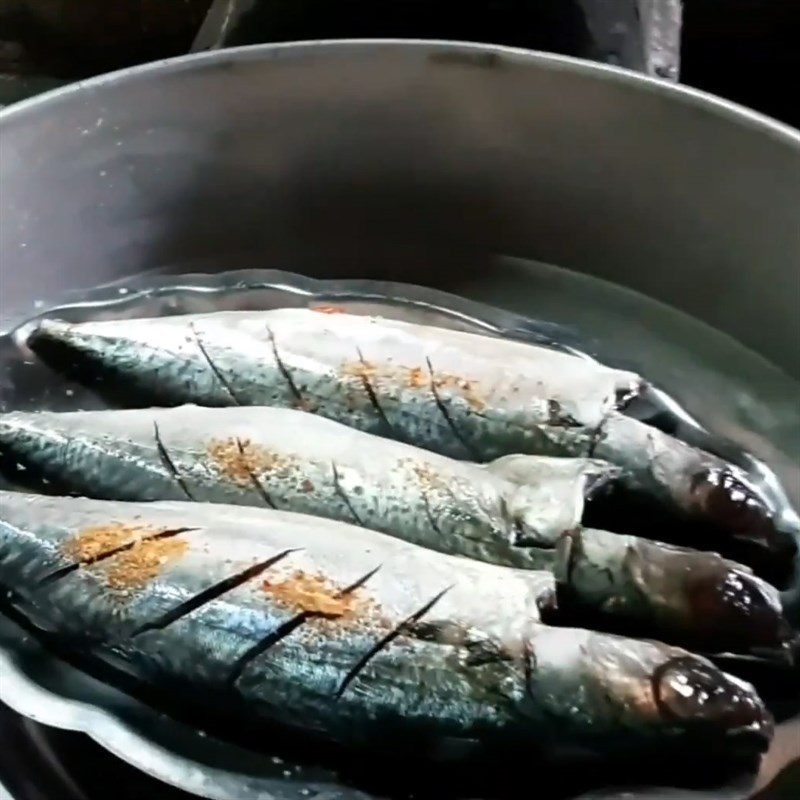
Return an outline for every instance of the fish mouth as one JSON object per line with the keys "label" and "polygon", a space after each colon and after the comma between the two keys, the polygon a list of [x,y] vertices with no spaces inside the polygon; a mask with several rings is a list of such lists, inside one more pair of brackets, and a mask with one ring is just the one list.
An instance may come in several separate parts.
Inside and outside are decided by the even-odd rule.
{"label": "fish mouth", "polygon": [[713,569],[695,569],[687,575],[685,589],[692,619],[696,624],[694,633],[697,640],[713,643],[716,649],[730,649],[758,654],[768,654],[772,658],[791,664],[796,661],[798,637],[784,616],[779,595],[772,587],[748,571],[726,563]]}
{"label": "fish mouth", "polygon": [[798,546],[794,536],[777,525],[774,514],[762,496],[742,478],[729,469],[706,469],[693,476],[691,483],[691,494],[693,502],[703,515],[721,530],[729,531],[738,541],[761,548],[776,558],[790,562],[797,554]]}
{"label": "fish mouth", "polygon": [[771,728],[767,729],[755,723],[749,726],[744,726],[728,730],[725,736],[726,741],[731,742],[735,750],[748,751],[760,751],[765,750],[771,740],[772,732]]}
{"label": "fish mouth", "polygon": [[715,740],[741,754],[752,754],[766,751],[774,732],[774,721],[752,686],[720,670],[705,660],[689,655],[671,658],[655,670],[651,680],[656,705],[664,721],[701,736],[713,744]]}

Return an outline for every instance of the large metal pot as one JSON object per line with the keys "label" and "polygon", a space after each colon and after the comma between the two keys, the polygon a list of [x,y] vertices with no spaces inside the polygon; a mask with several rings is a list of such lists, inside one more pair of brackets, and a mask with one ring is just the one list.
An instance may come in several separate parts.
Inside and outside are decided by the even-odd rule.
{"label": "large metal pot", "polygon": [[202,260],[221,266],[258,262],[320,273],[390,276],[454,286],[482,270],[489,252],[530,257],[617,281],[674,305],[727,332],[794,374],[800,374],[800,224],[800,133],[717,99],[620,71],[558,57],[481,46],[398,42],[339,42],[260,47],[216,52],[122,72],[13,107],[2,116],[0,260],[5,308],[63,288],[79,288],[158,266]]}
{"label": "large metal pot", "polygon": [[[713,97],[629,73],[565,58],[485,46],[435,42],[363,41],[255,47],[214,52],[124,71],[14,106],[0,117],[0,324],[40,300],[153,269],[177,272],[271,266],[322,276],[388,278],[438,287],[526,312],[536,285],[524,269],[497,267],[497,253],[559,265],[623,284],[679,308],[735,338],[793,376],[800,375],[800,133]],[[792,429],[793,443],[780,442],[790,484],[799,473],[790,469],[800,432]],[[787,755],[773,754],[773,773]]]}

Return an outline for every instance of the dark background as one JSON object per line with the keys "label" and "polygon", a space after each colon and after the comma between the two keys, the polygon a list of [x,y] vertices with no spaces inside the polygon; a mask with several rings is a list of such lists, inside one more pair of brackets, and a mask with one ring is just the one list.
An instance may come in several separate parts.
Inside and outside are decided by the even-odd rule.
{"label": "dark background", "polygon": [[685,0],[681,82],[739,102],[800,128],[800,2],[796,0]]}
{"label": "dark background", "polygon": [[[0,0],[0,75],[24,76],[24,81],[0,81],[0,104],[61,82],[188,51],[212,0]],[[402,36],[460,39],[508,44],[571,54],[592,55],[581,9],[574,0],[388,0],[261,0],[256,10],[228,40],[231,44],[311,38]],[[685,0],[681,81],[731,99],[800,127],[800,2],[796,0]]]}

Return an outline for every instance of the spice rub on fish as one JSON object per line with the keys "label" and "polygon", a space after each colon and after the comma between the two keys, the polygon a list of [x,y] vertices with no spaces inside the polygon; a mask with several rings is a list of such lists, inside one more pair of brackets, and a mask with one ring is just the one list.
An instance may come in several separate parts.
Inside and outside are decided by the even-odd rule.
{"label": "spice rub on fish", "polygon": [[187,405],[179,408],[55,413],[45,412],[0,414],[0,448],[30,471],[67,491],[101,499],[136,500],[188,500],[270,507],[337,519],[392,534],[432,548],[511,566],[538,567],[537,555],[517,545],[522,542],[551,551],[560,535],[580,524],[585,497],[619,474],[617,467],[595,459],[562,459],[533,456],[509,456],[485,465],[459,461],[392,440],[386,440],[305,412],[271,407],[208,408]]}
{"label": "spice rub on fish", "polygon": [[[319,733],[348,745],[377,744],[386,728],[412,743],[438,737],[487,743],[509,741],[535,749],[552,745],[589,747],[598,752],[657,752],[665,745],[686,746],[699,753],[735,749],[757,754],[769,743],[773,722],[752,687],[680,648],[577,629],[547,627],[540,619],[539,607],[554,585],[549,573],[505,568],[433,552],[385,535],[342,523],[279,511],[181,502],[128,503],[4,493],[0,494],[0,583],[10,590],[18,611],[83,655],[135,673],[149,684],[180,685],[193,691],[195,708],[223,704],[244,721],[268,720]],[[158,535],[185,543],[181,553],[160,563],[160,570],[120,597],[99,570],[125,555],[114,541],[109,552],[92,551],[90,563],[76,562],[72,542],[105,525],[136,528],[136,543]]]}
{"label": "spice rub on fish", "polygon": [[324,314],[308,309],[278,309],[267,311],[227,312],[161,318],[72,324],[55,320],[43,320],[29,337],[30,347],[57,368],[71,363],[79,375],[99,377],[101,387],[125,386],[126,401],[170,405],[192,402],[210,406],[263,405],[306,410],[364,431],[411,443],[455,458],[484,462],[512,453],[601,458],[622,467],[620,482],[687,518],[701,520],[735,538],[785,559],[797,550],[794,532],[783,530],[772,505],[737,467],[621,413],[627,400],[643,390],[644,380],[634,373],[609,368],[593,361],[526,343],[380,318],[340,313]]}
{"label": "spice rub on fish", "polygon": [[[622,622],[646,629],[647,635],[680,644],[702,642],[710,651],[755,652],[784,660],[790,656],[794,635],[783,616],[778,592],[743,566],[710,553],[675,548],[640,537],[623,536],[582,526],[584,498],[619,475],[619,468],[598,460],[519,455],[503,457],[484,465],[451,459],[395,441],[383,439],[308,413],[272,407],[184,408],[64,413],[15,413],[0,415],[0,447],[28,469],[67,491],[99,498],[126,500],[185,500],[246,505],[307,513],[371,528],[435,550],[507,566],[546,570],[556,577],[561,598],[616,627]],[[129,560],[155,551],[156,542],[129,554]]]}

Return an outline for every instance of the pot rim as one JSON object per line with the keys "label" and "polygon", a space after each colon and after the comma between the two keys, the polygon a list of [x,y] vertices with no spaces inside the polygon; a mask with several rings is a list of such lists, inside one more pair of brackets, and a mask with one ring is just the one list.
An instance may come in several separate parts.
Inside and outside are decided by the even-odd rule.
{"label": "pot rim", "polygon": [[710,111],[753,130],[759,130],[781,143],[800,150],[800,130],[740,104],[699,89],[669,82],[627,69],[574,57],[510,46],[445,39],[391,38],[351,38],[343,39],[301,40],[288,42],[255,44],[187,54],[129,67],[65,85],[0,109],[0,126],[18,116],[48,103],[126,80],[144,78],[156,73],[177,73],[197,66],[235,61],[290,59],[312,53],[359,51],[394,48],[462,54],[466,63],[487,67],[496,63],[495,58],[503,58],[554,71],[563,70],[592,79],[605,80],[638,90],[652,91],[688,105]]}

